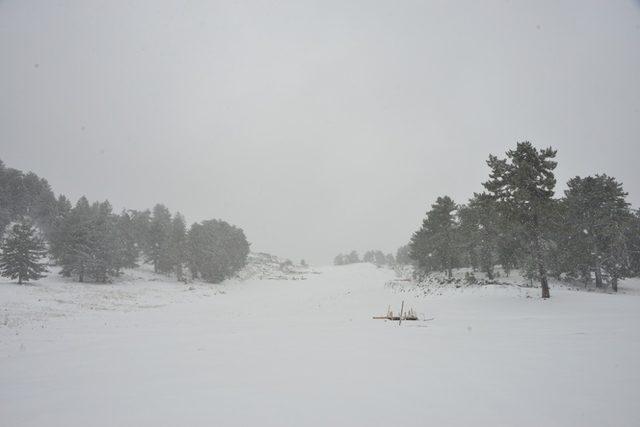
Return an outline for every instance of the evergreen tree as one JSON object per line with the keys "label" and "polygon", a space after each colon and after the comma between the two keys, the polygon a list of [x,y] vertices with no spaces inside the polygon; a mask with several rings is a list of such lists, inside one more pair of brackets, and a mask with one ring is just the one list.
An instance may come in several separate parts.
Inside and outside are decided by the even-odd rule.
{"label": "evergreen tree", "polygon": [[36,280],[43,277],[42,273],[46,271],[46,264],[39,262],[46,254],[46,250],[43,241],[37,234],[37,230],[32,226],[30,222],[24,220],[12,225],[2,245],[2,251],[0,255],[0,271],[3,276],[13,279],[18,279],[18,284],[31,280]]}
{"label": "evergreen tree", "polygon": [[169,250],[172,266],[178,280],[180,281],[184,280],[183,267],[187,260],[187,236],[186,225],[183,217],[180,213],[176,213],[173,218],[171,228],[171,233],[169,245]]}
{"label": "evergreen tree", "polygon": [[118,242],[119,264],[122,268],[136,268],[140,254],[140,250],[137,243],[134,223],[131,214],[125,210],[116,219],[116,230]]}
{"label": "evergreen tree", "polygon": [[51,253],[53,257],[62,268],[60,273],[66,276],[77,275],[79,281],[84,282],[87,278],[99,282],[106,282],[110,277],[118,275],[121,269],[134,266],[137,258],[137,250],[131,234],[128,228],[131,224],[127,218],[113,215],[111,205],[107,201],[90,205],[86,198],[82,196],[77,203],[52,234],[51,242]]}
{"label": "evergreen tree", "polygon": [[547,225],[546,220],[553,204],[552,200],[556,182],[553,171],[558,164],[553,160],[557,152],[550,148],[538,150],[529,142],[517,143],[516,149],[507,151],[507,159],[499,159],[491,154],[487,163],[491,170],[489,180],[483,184],[489,193],[499,204],[509,219],[514,221],[522,226],[523,238],[528,243],[527,247],[541,284],[543,298],[549,298],[550,294],[547,277],[547,267],[545,261],[548,249],[544,240],[544,230]]}
{"label": "evergreen tree", "polygon": [[495,202],[491,197],[486,194],[475,194],[466,206],[461,206],[459,210],[460,228],[462,244],[466,249],[470,262],[473,267],[479,267],[482,272],[486,273],[489,279],[494,279],[494,266],[497,264],[500,223],[500,216]]}
{"label": "evergreen tree", "polygon": [[436,269],[447,272],[448,278],[452,278],[452,270],[455,266],[457,261],[457,227],[456,215],[457,206],[451,198],[444,196],[437,199],[423,221],[421,229],[414,233],[410,243],[410,255],[417,263],[419,268],[426,272]]}
{"label": "evergreen tree", "polygon": [[394,267],[396,263],[395,259],[393,255],[393,254],[390,253],[385,256],[385,261],[386,265],[390,267]]}
{"label": "evergreen tree", "polygon": [[374,263],[374,252],[370,250],[368,251],[366,251],[363,256],[362,261],[366,263]]}
{"label": "evergreen tree", "polygon": [[629,259],[629,268],[631,276],[640,276],[640,210],[633,212],[632,216],[630,217],[626,235],[626,243]]}
{"label": "evergreen tree", "polygon": [[566,246],[574,261],[573,265],[584,270],[594,272],[596,287],[603,287],[603,269],[606,265],[609,275],[617,290],[617,280],[625,275],[628,264],[628,253],[626,247],[625,229],[632,222],[632,214],[626,201],[626,193],[622,190],[622,185],[613,178],[606,175],[597,175],[583,178],[576,177],[569,180],[565,194],[566,216],[567,227],[570,233],[567,238],[570,243]]}
{"label": "evergreen tree", "polygon": [[149,261],[153,263],[154,268],[154,272],[169,273],[173,266],[169,248],[171,229],[171,215],[169,210],[162,204],[157,204],[153,209],[153,214],[150,221],[149,228],[147,250],[147,256]]}
{"label": "evergreen tree", "polygon": [[151,251],[150,246],[151,241],[150,236],[151,212],[148,210],[141,211],[131,210],[128,213],[131,219],[133,236],[139,251],[143,252],[147,258],[150,258]]}
{"label": "evergreen tree", "polygon": [[345,263],[345,258],[343,254],[338,254],[334,259],[334,265],[338,266],[346,264]]}
{"label": "evergreen tree", "polygon": [[395,260],[397,264],[402,265],[407,265],[412,264],[413,261],[410,256],[410,246],[407,244],[397,249]]}
{"label": "evergreen tree", "polygon": [[91,235],[92,221],[91,208],[87,199],[84,196],[79,199],[74,207],[61,222],[53,233],[51,239],[51,254],[58,264],[62,266],[61,274],[68,277],[73,274],[77,275],[80,282],[84,281],[87,270],[92,261],[92,246]]}
{"label": "evergreen tree", "polygon": [[351,264],[360,262],[359,256],[357,251],[353,250],[347,255],[346,256],[346,263]]}
{"label": "evergreen tree", "polygon": [[193,224],[188,233],[189,266],[194,278],[199,277],[207,282],[218,283],[230,277],[245,266],[250,246],[242,230],[223,221],[217,220],[209,220]]}

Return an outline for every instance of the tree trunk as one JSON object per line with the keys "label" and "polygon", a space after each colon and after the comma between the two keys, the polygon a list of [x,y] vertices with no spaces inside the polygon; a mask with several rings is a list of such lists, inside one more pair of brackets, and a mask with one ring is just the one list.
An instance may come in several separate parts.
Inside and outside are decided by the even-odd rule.
{"label": "tree trunk", "polygon": [[595,266],[594,271],[595,269],[595,282],[596,288],[602,288],[603,286],[602,274],[601,269],[600,261],[597,257],[596,259]]}
{"label": "tree trunk", "polygon": [[536,232],[534,236],[534,242],[536,262],[538,266],[538,271],[539,273],[542,292],[542,298],[545,299],[550,298],[550,293],[547,276],[546,269],[544,263],[540,241],[539,234]]}
{"label": "tree trunk", "polygon": [[611,283],[613,291],[616,292],[618,291],[618,278],[616,275],[612,275]]}
{"label": "tree trunk", "polygon": [[21,285],[22,285],[22,275],[19,275],[18,278],[18,284]]}
{"label": "tree trunk", "polygon": [[540,279],[542,291],[542,297],[543,299],[550,298],[550,294],[547,277],[546,270],[543,263],[539,261],[539,269]]}

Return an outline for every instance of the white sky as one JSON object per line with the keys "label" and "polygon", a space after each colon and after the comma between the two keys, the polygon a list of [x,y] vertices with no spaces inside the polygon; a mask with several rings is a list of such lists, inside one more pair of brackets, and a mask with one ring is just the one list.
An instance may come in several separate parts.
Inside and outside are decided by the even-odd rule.
{"label": "white sky", "polygon": [[489,153],[500,154],[521,140],[558,148],[560,190],[570,176],[606,173],[621,179],[635,207],[640,205],[640,3],[632,1],[293,1],[289,2],[139,1],[60,1],[0,0],[0,158],[10,167],[31,170],[48,179],[55,191],[76,199],[85,193],[91,200],[109,199],[116,208],[150,208],[158,201],[186,215],[188,222],[218,217],[243,227],[254,249],[325,264],[341,251],[377,248],[390,252],[405,243],[436,196],[446,194],[463,203],[487,176],[486,159]]}

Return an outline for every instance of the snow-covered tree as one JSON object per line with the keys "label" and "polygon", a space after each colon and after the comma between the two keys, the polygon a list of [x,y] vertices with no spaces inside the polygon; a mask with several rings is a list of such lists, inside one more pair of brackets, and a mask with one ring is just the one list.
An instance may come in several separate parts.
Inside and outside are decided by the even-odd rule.
{"label": "snow-covered tree", "polygon": [[199,223],[194,223],[188,233],[189,267],[193,277],[199,277],[208,282],[218,283],[230,277],[245,266],[250,247],[242,230],[223,221],[217,220],[209,220]]}
{"label": "snow-covered tree", "polygon": [[61,273],[66,276],[77,276],[80,282],[90,279],[99,282],[106,282],[110,277],[118,275],[122,268],[130,267],[135,264],[136,253],[133,238],[126,229],[125,225],[129,225],[127,219],[113,214],[111,206],[107,201],[90,205],[86,198],[82,197],[51,235],[51,254],[58,264],[62,266]]}
{"label": "snow-covered tree", "polygon": [[458,213],[460,224],[460,244],[467,254],[469,264],[487,274],[488,279],[494,279],[494,267],[499,261],[500,249],[500,237],[504,222],[495,201],[485,193],[476,193],[469,201],[467,205],[461,206]]}
{"label": "snow-covered tree", "polygon": [[184,278],[183,269],[188,257],[187,248],[187,232],[184,218],[180,213],[176,213],[172,219],[171,228],[171,232],[169,244],[169,255],[171,260],[172,268],[175,273],[178,280],[182,281]]}
{"label": "snow-covered tree", "polygon": [[613,280],[617,281],[624,273],[624,266],[628,266],[628,256],[626,248],[625,229],[632,219],[632,214],[621,184],[613,178],[606,175],[596,175],[583,178],[579,177],[572,178],[567,184],[568,188],[565,193],[566,221],[569,233],[568,238],[570,242],[567,248],[573,257],[582,261],[573,264],[580,266],[586,263],[586,269],[594,271],[596,287],[603,287],[603,269],[607,266],[607,271]]}
{"label": "snow-covered tree", "polygon": [[408,244],[398,248],[396,253],[395,260],[397,264],[402,265],[408,265],[413,263],[413,261],[410,256],[410,247]]}
{"label": "snow-covered tree", "polygon": [[458,256],[457,241],[457,228],[456,211],[458,207],[450,197],[444,196],[437,199],[423,221],[422,226],[412,237],[410,244],[410,257],[417,262],[418,267],[424,271],[439,270],[446,272],[448,277],[452,277],[452,270],[456,265]]}
{"label": "snow-covered tree", "polygon": [[163,204],[158,204],[154,206],[153,211],[149,226],[147,249],[146,253],[148,261],[152,262],[156,273],[158,272],[167,273],[171,271],[173,265],[169,248],[171,233],[171,213]]}
{"label": "snow-covered tree", "polygon": [[544,231],[548,217],[548,213],[552,210],[554,190],[556,182],[553,172],[557,165],[555,161],[556,151],[551,148],[539,150],[529,142],[522,142],[517,144],[516,149],[507,151],[507,158],[503,159],[490,155],[487,163],[491,169],[489,180],[483,184],[486,189],[503,210],[508,218],[521,225],[527,247],[541,284],[543,298],[549,298],[550,295],[547,276],[547,267],[545,261],[547,250],[544,239]]}
{"label": "snow-covered tree", "polygon": [[36,280],[45,276],[42,273],[46,271],[46,264],[40,261],[46,254],[46,249],[42,239],[35,228],[30,221],[23,220],[9,226],[9,229],[5,238],[2,243],[0,258],[0,273],[4,276],[13,279],[18,279],[18,283],[21,284],[30,280]]}

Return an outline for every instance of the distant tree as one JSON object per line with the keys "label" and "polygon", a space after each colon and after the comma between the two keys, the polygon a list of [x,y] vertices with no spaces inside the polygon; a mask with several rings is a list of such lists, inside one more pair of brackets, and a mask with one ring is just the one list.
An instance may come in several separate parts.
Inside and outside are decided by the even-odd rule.
{"label": "distant tree", "polygon": [[217,220],[209,220],[193,224],[188,233],[189,266],[194,278],[199,277],[208,282],[218,283],[230,277],[245,266],[250,246],[242,230],[223,221]]}
{"label": "distant tree", "polygon": [[169,252],[174,271],[179,281],[184,280],[183,268],[188,259],[187,244],[187,234],[186,225],[183,217],[180,213],[176,213],[173,218],[171,226],[171,235],[169,245]]}
{"label": "distant tree", "polygon": [[542,290],[542,298],[550,298],[545,259],[548,251],[544,239],[544,230],[547,225],[545,221],[553,205],[553,198],[556,181],[553,172],[557,164],[554,160],[557,152],[550,148],[538,150],[529,142],[517,143],[516,149],[507,151],[507,159],[499,159],[491,154],[487,163],[491,170],[489,180],[483,184],[486,189],[503,210],[508,218],[514,221],[522,226],[523,237],[527,244],[527,248],[538,274]]}
{"label": "distant tree", "polygon": [[374,251],[370,250],[368,251],[366,251],[363,256],[362,261],[366,263],[374,263],[375,261],[375,256]]}
{"label": "distant tree", "polygon": [[51,234],[50,244],[52,257],[61,267],[61,274],[68,276],[76,275],[79,281],[83,282],[88,279],[98,282],[106,282],[109,278],[120,274],[121,269],[135,265],[136,252],[133,240],[127,228],[130,224],[127,219],[113,214],[111,206],[107,201],[90,205],[86,197],[81,197],[76,204]]}
{"label": "distant tree", "polygon": [[357,251],[353,250],[346,256],[346,263],[351,264],[360,262],[359,256]]}
{"label": "distant tree", "polygon": [[334,259],[334,265],[338,266],[346,264],[345,263],[345,258],[343,254],[338,254]]}
{"label": "distant tree", "polygon": [[12,221],[19,220],[23,217],[27,217],[43,231],[45,235],[49,232],[56,214],[56,199],[47,181],[31,172],[25,174],[19,170],[8,168],[0,161],[0,233]]}
{"label": "distant tree", "polygon": [[13,279],[18,279],[18,284],[31,280],[36,280],[45,276],[41,274],[46,271],[46,264],[40,261],[46,254],[46,250],[42,238],[38,236],[37,231],[28,220],[23,220],[12,225],[7,235],[2,244],[2,250],[0,256],[0,273],[4,276]]}
{"label": "distant tree", "polygon": [[375,250],[374,253],[374,263],[378,266],[382,266],[386,264],[386,257],[383,252],[379,250]]}
{"label": "distant tree", "polygon": [[148,210],[141,211],[133,210],[129,210],[128,213],[131,219],[133,235],[138,248],[148,260],[151,256],[151,240],[150,236],[151,218],[151,212]]}
{"label": "distant tree", "polygon": [[51,238],[51,254],[58,264],[62,266],[61,273],[65,276],[77,275],[80,282],[84,281],[88,267],[92,261],[92,244],[91,237],[92,219],[91,208],[87,199],[84,196],[79,199],[74,207],[65,217],[54,232]]}
{"label": "distant tree", "polygon": [[395,260],[397,264],[402,265],[408,265],[412,263],[413,261],[410,256],[410,245],[407,244],[397,249]]}
{"label": "distant tree", "polygon": [[494,267],[498,261],[498,250],[500,234],[501,222],[500,214],[495,201],[491,197],[486,194],[478,194],[476,193],[466,206],[461,206],[459,210],[461,240],[461,244],[466,250],[469,261],[474,268],[479,267],[482,272],[486,273],[489,279],[494,279]]}
{"label": "distant tree", "polygon": [[124,211],[115,219],[115,227],[118,241],[119,263],[122,268],[132,268],[136,267],[140,255],[140,251],[137,243],[134,223],[132,218],[130,212]]}
{"label": "distant tree", "polygon": [[394,267],[396,263],[395,259],[393,255],[393,254],[390,253],[385,256],[385,263],[390,267]]}
{"label": "distant tree", "polygon": [[452,277],[452,270],[456,264],[458,255],[457,244],[457,227],[456,214],[457,206],[451,198],[444,196],[437,199],[423,221],[422,226],[412,237],[410,244],[410,257],[417,262],[418,267],[425,271],[430,271],[436,269],[447,272],[448,277]]}
{"label": "distant tree", "polygon": [[163,204],[156,204],[153,209],[153,213],[149,225],[147,248],[146,252],[148,261],[152,263],[154,267],[154,272],[166,273],[170,272],[173,267],[169,248],[171,229],[171,213]]}
{"label": "distant tree", "polygon": [[307,262],[303,259],[301,259],[300,264],[301,267],[308,267],[308,266]]}
{"label": "distant tree", "polygon": [[640,276],[640,210],[634,212],[629,221],[626,236],[627,248],[629,256],[629,265],[630,273],[634,276]]}

